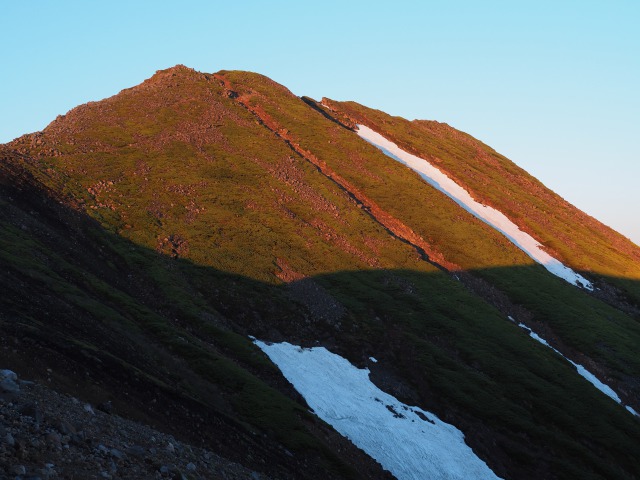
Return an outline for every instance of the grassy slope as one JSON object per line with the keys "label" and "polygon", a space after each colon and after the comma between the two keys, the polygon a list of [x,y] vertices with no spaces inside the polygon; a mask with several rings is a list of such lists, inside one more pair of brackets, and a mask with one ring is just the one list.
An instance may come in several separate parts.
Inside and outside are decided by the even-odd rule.
{"label": "grassy slope", "polygon": [[[636,354],[636,346],[640,340],[640,325],[632,318],[556,278],[541,267],[517,268],[531,264],[531,260],[503,236],[459,207],[444,195],[427,185],[414,173],[402,165],[391,161],[374,147],[361,140],[353,133],[327,120],[285,89],[266,77],[242,72],[222,72],[238,92],[247,96],[253,104],[258,105],[303,146],[314,153],[351,182],[425,238],[450,261],[487,279],[508,295],[516,305],[522,305],[533,313],[532,324],[539,323],[571,355],[581,352],[606,369],[613,382],[627,382],[626,388],[635,389],[634,396],[638,399],[637,379],[640,374],[640,360]],[[441,150],[446,151],[448,143],[438,144]],[[454,142],[454,148],[463,148]]]}
{"label": "grassy slope", "polygon": [[332,271],[346,264],[358,269],[392,266],[416,266],[411,254],[389,247],[385,231],[365,218],[347,195],[337,189],[311,166],[292,155],[286,145],[256,123],[253,117],[226,97],[217,82],[187,70],[155,75],[144,84],[105,101],[80,107],[48,127],[41,138],[45,145],[54,145],[64,154],[48,160],[77,180],[90,207],[88,212],[105,226],[140,244],[171,254],[179,243],[179,253],[196,263],[270,282],[276,282],[277,258],[286,258],[294,270],[308,275]]}
{"label": "grassy slope", "polygon": [[440,169],[467,189],[476,199],[501,211],[551,250],[555,255],[576,270],[604,275],[612,282],[626,290],[636,302],[640,301],[640,291],[632,280],[640,279],[640,248],[618,233],[574,207],[508,159],[469,135],[440,122],[417,120],[411,121],[360,105],[354,102],[336,102],[327,99],[323,100],[357,122],[361,122],[382,133],[402,147],[433,162]]}
{"label": "grassy slope", "polygon": [[436,249],[447,252],[447,259],[466,269],[532,264],[530,258],[512,246],[504,237],[498,235],[489,227],[458,207],[454,202],[443,198],[439,192],[423,188],[423,183],[419,176],[402,166],[390,161],[375,148],[362,141],[352,133],[325,119],[288,91],[265,77],[244,72],[221,72],[241,94],[249,95],[252,103],[259,105],[273,118],[299,140],[302,146],[311,151],[349,181],[373,198],[387,211],[398,217],[402,217],[410,227],[421,226],[423,235]]}
{"label": "grassy slope", "polygon": [[[287,391],[273,376],[273,371],[238,332],[310,342],[318,338],[358,363],[373,354],[399,378],[396,394],[424,405],[463,428],[475,449],[505,478],[629,478],[639,467],[640,428],[626,412],[593,389],[565,363],[510,324],[497,311],[418,257],[410,247],[392,238],[345,194],[262,126],[209,76],[174,68],[107,101],[81,107],[50,126],[41,136],[25,137],[14,145],[43,159],[25,166],[55,191],[81,196],[87,211],[108,230],[91,240],[108,247],[104,259],[117,258],[140,274],[143,287],[137,294],[115,290],[104,280],[105,270],[92,274],[89,301],[77,292],[33,251],[41,251],[45,257],[55,254],[55,247],[32,245],[12,226],[4,262],[24,279],[40,268],[63,298],[96,306],[88,315],[125,331],[150,332],[152,342],[182,360],[213,391],[223,390],[224,411],[297,447],[322,448],[300,423],[305,416],[264,382]],[[548,321],[564,322],[565,315],[553,315],[553,310],[574,311],[597,336],[636,335],[623,315],[598,302],[583,307],[586,296],[548,275],[491,230],[421,183],[417,176],[391,162],[353,134],[334,125],[277,84],[254,74],[223,72],[240,90],[254,91],[253,99],[311,150],[442,249],[464,268],[482,269],[486,277],[508,278],[512,294]],[[339,322],[322,321],[291,299],[278,277],[310,275],[346,309]],[[634,376],[638,371],[621,342],[619,350],[605,357],[616,369],[629,368]],[[607,329],[594,320],[592,308],[613,319]],[[531,295],[530,280],[547,292],[543,303]],[[584,348],[595,347],[585,333],[577,334]],[[156,360],[147,365],[137,359],[136,367],[152,373]],[[14,317],[25,318],[26,305],[17,303]],[[75,283],[87,276],[81,270],[71,276]],[[47,148],[57,148],[59,156],[50,157]],[[22,264],[32,256],[36,265]],[[147,289],[156,293],[144,300]],[[542,304],[547,301],[550,321]]]}
{"label": "grassy slope", "polygon": [[[305,409],[282,392],[282,382],[268,380],[279,377],[278,371],[245,336],[232,332],[227,315],[241,318],[259,310],[267,323],[276,311],[280,321],[294,314],[285,298],[270,286],[197,266],[189,262],[168,258],[111,233],[83,215],[62,206],[40,191],[41,187],[12,154],[4,154],[0,171],[0,265],[3,271],[0,316],[4,348],[3,367],[21,366],[25,375],[45,381],[44,371],[51,367],[56,384],[96,404],[111,398],[117,411],[151,423],[195,443],[205,442],[223,454],[261,471],[269,458],[267,471],[277,476],[299,478],[308,463],[338,479],[355,475],[316,433],[326,431]],[[299,462],[294,462],[285,454],[284,447],[299,453]],[[246,291],[256,292],[257,299],[246,299]],[[29,169],[42,173],[35,161]],[[216,286],[205,301],[203,293]],[[7,355],[6,346],[19,347]],[[225,310],[225,314],[215,309],[214,304]],[[269,434],[261,441],[260,433]],[[65,175],[55,175],[64,182]]]}

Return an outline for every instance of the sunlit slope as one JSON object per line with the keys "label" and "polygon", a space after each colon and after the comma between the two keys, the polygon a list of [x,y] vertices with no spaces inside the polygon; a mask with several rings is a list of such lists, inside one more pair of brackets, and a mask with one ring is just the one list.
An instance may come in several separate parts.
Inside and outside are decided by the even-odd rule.
{"label": "sunlit slope", "polygon": [[426,160],[425,160],[402,149],[388,139],[366,126],[359,124],[356,131],[358,136],[377,147],[390,158],[407,166],[420,175],[426,182],[452,199],[461,207],[486,223],[504,235],[516,246],[538,263],[544,266],[548,271],[574,285],[593,291],[593,287],[590,282],[551,256],[542,245],[525,232],[521,230],[503,214],[494,208],[476,201],[467,191]]}
{"label": "sunlit slope", "polygon": [[88,213],[106,226],[138,244],[203,265],[269,282],[279,282],[278,277],[324,273],[345,269],[392,268],[433,269],[430,265],[419,262],[417,253],[408,246],[393,240],[383,228],[360,209],[350,196],[292,151],[286,144],[257,122],[254,116],[235,102],[213,77],[177,67],[156,75],[141,85],[106,100],[81,106],[55,121],[41,134],[23,137],[15,143],[18,148],[43,158],[78,184]]}
{"label": "sunlit slope", "polygon": [[640,248],[623,236],[571,205],[521,168],[491,148],[469,135],[445,124],[434,121],[415,120],[411,121],[360,105],[354,102],[338,102],[323,98],[322,102],[356,122],[361,122],[389,138],[403,148],[428,160],[472,193],[477,200],[501,211],[519,226],[537,239],[575,270],[598,273],[606,276],[633,279],[640,279]]}
{"label": "sunlit slope", "polygon": [[350,131],[327,119],[284,87],[261,75],[236,71],[222,71],[216,75],[226,82],[227,88],[240,96],[236,99],[251,109],[262,122],[284,140],[297,145],[320,163],[326,165],[327,176],[341,182],[366,204],[368,198],[374,205],[370,210],[377,216],[375,207],[399,220],[425,242],[433,260],[446,266],[451,270],[534,264],[530,258],[514,247],[501,235],[457,206],[454,202],[431,188],[424,188],[424,183],[418,175],[391,161],[374,147],[362,141]]}

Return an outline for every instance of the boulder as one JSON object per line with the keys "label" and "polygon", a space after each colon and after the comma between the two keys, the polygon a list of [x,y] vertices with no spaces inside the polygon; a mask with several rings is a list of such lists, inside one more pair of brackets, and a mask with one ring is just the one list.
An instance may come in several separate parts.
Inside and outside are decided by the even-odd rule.
{"label": "boulder", "polygon": [[20,388],[18,384],[18,378],[16,373],[10,370],[0,370],[0,392],[5,393],[16,393],[20,391]]}

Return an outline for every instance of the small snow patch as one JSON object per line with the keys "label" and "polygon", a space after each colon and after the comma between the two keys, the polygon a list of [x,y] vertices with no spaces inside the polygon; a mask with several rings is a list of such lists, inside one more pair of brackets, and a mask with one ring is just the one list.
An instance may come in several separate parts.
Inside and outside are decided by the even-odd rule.
{"label": "small snow patch", "polygon": [[542,338],[534,332],[530,330],[529,334],[531,337],[540,343],[548,347],[550,347],[550,346],[547,341]]}
{"label": "small snow patch", "polygon": [[[562,354],[561,352],[552,346],[544,339],[534,332],[522,322],[517,325],[528,332],[529,336],[552,350],[574,366],[579,374],[589,382],[596,388],[622,406],[624,406],[618,394],[610,387],[599,380],[595,375],[590,372],[583,366],[576,363]],[[624,407],[631,413],[637,416],[639,415],[629,405]]]}
{"label": "small snow patch", "polygon": [[575,366],[577,370],[580,375],[591,383],[599,390],[603,393],[611,398],[618,403],[622,405],[622,401],[615,391],[610,387],[602,382],[593,374],[587,370],[584,366],[577,364],[569,359],[565,357],[571,364]]}
{"label": "small snow patch", "polygon": [[369,357],[369,360],[373,363],[377,363],[378,361],[377,359],[373,357]]}

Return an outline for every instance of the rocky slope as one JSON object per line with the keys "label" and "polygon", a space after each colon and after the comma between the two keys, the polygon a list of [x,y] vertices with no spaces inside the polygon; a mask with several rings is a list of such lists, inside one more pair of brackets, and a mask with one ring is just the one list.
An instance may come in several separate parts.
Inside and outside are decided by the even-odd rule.
{"label": "rocky slope", "polygon": [[267,479],[268,477],[224,459],[209,451],[180,442],[173,437],[136,422],[111,414],[111,405],[105,402],[97,407],[73,397],[58,393],[46,386],[19,379],[15,373],[5,369],[0,375],[10,378],[15,385],[10,388],[1,388],[0,419],[0,465],[2,478],[37,479],[67,478],[72,479],[109,479],[114,478],[159,479],[164,478],[189,479]]}
{"label": "rocky slope", "polygon": [[[275,478],[385,478],[382,468],[313,415],[291,386],[248,337],[326,347],[360,366],[369,365],[374,382],[405,403],[420,406],[463,431],[474,452],[501,478],[636,478],[639,468],[640,422],[578,375],[574,367],[516,325],[521,321],[616,390],[625,403],[640,411],[640,361],[636,354],[640,333],[637,277],[640,267],[638,248],[567,204],[507,160],[467,135],[436,123],[408,122],[350,103],[301,99],[266,77],[246,72],[203,74],[178,65],[112,97],[75,108],[39,132],[18,138],[0,150],[0,238],[2,366],[95,405],[111,400],[114,413],[146,424],[185,443],[204,448],[260,474]],[[434,161],[482,201],[494,205],[596,285],[595,292],[581,290],[548,273],[503,236],[352,132],[357,123],[369,126],[414,153]]]}

